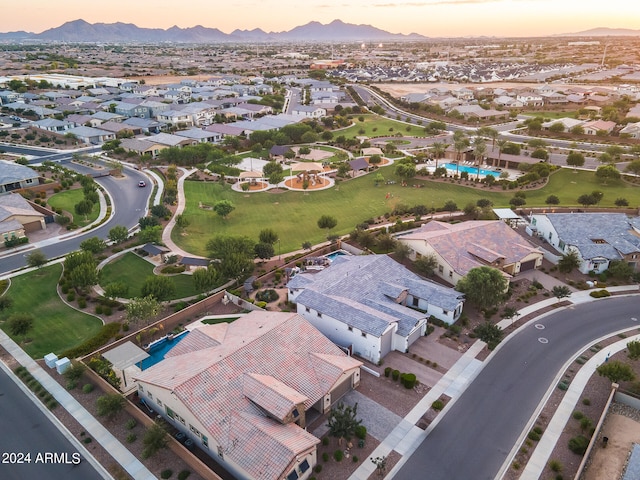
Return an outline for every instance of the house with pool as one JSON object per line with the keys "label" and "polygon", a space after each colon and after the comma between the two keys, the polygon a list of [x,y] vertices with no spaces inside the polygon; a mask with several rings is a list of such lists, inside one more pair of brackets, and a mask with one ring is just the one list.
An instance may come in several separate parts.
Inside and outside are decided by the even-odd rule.
{"label": "house with pool", "polygon": [[134,375],[139,397],[149,406],[239,480],[263,479],[304,480],[309,478],[317,461],[317,446],[321,441],[306,430],[308,424],[331,409],[343,395],[359,385],[361,362],[348,356],[309,322],[296,313],[254,311],[230,323],[220,323],[195,327],[176,345],[164,355],[164,360]]}
{"label": "house with pool", "polygon": [[335,257],[329,266],[320,270],[311,270],[295,275],[287,284],[289,301],[296,303],[297,312],[311,323],[332,341],[346,350],[377,364],[387,353],[393,350],[404,352],[421,336],[425,334],[428,318],[432,316],[451,324],[457,320],[462,312],[464,301],[464,294],[420,277],[386,255],[341,255]]}
{"label": "house with pool", "polygon": [[543,251],[529,242],[504,221],[495,221],[470,221],[453,224],[436,221],[432,221],[415,230],[398,234],[397,239],[411,248],[410,258],[414,259],[424,256],[434,256],[438,263],[434,275],[455,286],[471,269],[482,266],[489,266],[499,269],[509,280],[521,272],[538,268],[542,265]]}

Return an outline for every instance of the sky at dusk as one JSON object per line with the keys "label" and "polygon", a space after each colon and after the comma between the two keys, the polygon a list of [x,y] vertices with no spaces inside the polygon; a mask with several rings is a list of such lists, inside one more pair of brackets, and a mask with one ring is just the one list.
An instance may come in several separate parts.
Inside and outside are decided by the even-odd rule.
{"label": "sky at dusk", "polygon": [[37,33],[80,18],[92,23],[113,23],[119,21],[149,28],[168,28],[174,25],[184,28],[199,25],[216,28],[228,34],[235,29],[249,29],[260,28],[268,32],[284,31],[315,20],[325,24],[337,19],[350,23],[371,25],[393,33],[417,33],[427,36],[444,37],[477,36],[539,36],[580,31],[600,27],[640,29],[640,0],[359,0],[224,0],[220,1],[204,0],[111,0],[107,2],[89,2],[85,0],[23,0],[11,3],[10,14],[0,16],[0,32],[24,30]]}

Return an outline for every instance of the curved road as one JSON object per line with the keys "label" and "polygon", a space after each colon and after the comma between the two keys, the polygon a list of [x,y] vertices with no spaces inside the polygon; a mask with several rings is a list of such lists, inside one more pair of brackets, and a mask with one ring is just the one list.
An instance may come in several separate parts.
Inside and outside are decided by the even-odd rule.
{"label": "curved road", "polygon": [[[117,225],[123,225],[131,228],[137,224],[139,218],[145,215],[151,188],[139,188],[137,183],[141,180],[148,181],[148,177],[137,171],[126,169],[124,178],[106,177],[95,178],[97,182],[109,192],[113,203],[112,206],[114,214],[110,220],[96,228],[79,235],[39,248],[48,258],[54,258],[78,249],[81,242],[87,238],[95,236],[106,239],[110,229]],[[26,265],[25,257],[33,250],[26,250],[0,258],[0,273],[8,272]],[[74,168],[69,163],[67,167]]]}
{"label": "curved road", "polygon": [[[433,480],[471,479],[478,480],[495,478],[521,433],[526,427],[533,413],[564,364],[583,349],[601,337],[619,330],[640,325],[633,317],[640,317],[640,297],[636,296],[610,298],[572,306],[547,316],[526,326],[501,347],[442,419],[419,446],[393,478],[397,480],[412,480],[418,478]],[[533,323],[544,326],[538,329]]]}

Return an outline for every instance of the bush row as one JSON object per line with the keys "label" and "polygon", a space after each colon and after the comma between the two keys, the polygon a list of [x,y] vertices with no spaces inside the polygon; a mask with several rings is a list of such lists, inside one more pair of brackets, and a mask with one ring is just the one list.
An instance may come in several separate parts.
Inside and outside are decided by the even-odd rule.
{"label": "bush row", "polygon": [[119,332],[121,325],[120,323],[108,323],[110,324],[103,325],[100,331],[94,336],[86,340],[81,344],[77,346],[61,352],[60,357],[77,358],[88,354],[94,351],[104,345]]}
{"label": "bush row", "polygon": [[47,407],[51,410],[58,406],[58,404],[54,397],[42,386],[39,381],[35,379],[27,369],[23,366],[19,366],[13,371],[23,382],[28,388],[34,392]]}

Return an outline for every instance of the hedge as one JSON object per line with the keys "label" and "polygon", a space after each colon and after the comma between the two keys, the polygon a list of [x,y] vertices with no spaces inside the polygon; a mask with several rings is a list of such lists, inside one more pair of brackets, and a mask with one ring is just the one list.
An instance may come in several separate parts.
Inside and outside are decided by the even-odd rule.
{"label": "hedge", "polygon": [[412,373],[406,373],[401,376],[401,381],[405,388],[408,389],[412,389],[414,386],[416,382],[416,375]]}
{"label": "hedge", "polygon": [[600,298],[607,297],[611,296],[611,293],[604,289],[600,290],[598,290],[590,292],[590,296],[594,298]]}
{"label": "hedge", "polygon": [[96,350],[105,344],[118,333],[121,327],[121,323],[108,323],[110,324],[103,325],[100,331],[94,336],[86,340],[78,346],[68,349],[60,353],[60,357],[77,358],[88,354]]}

